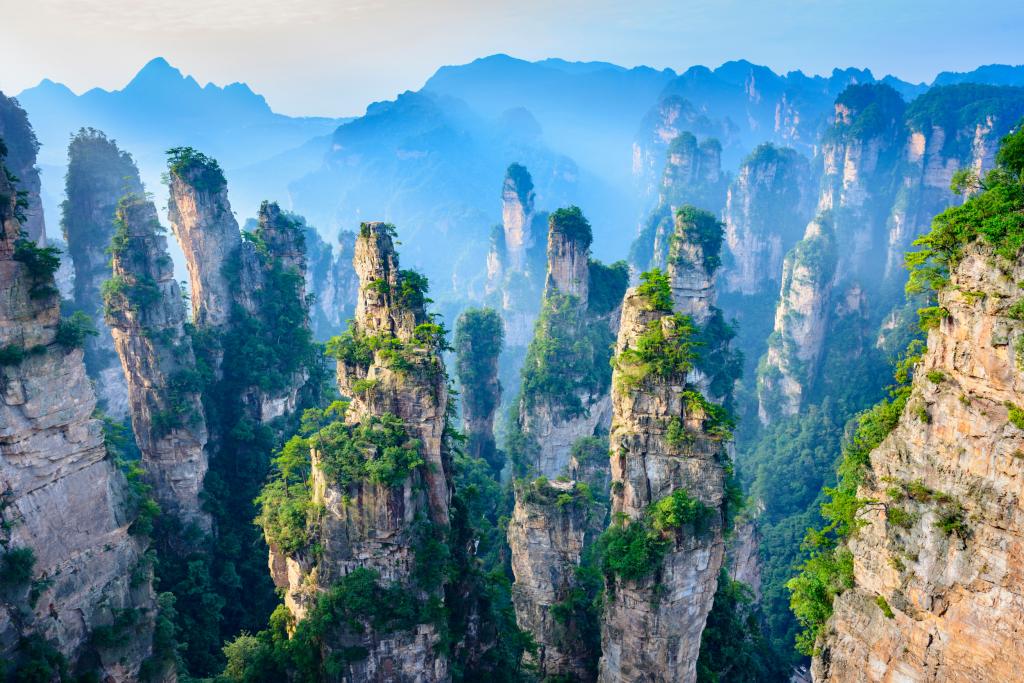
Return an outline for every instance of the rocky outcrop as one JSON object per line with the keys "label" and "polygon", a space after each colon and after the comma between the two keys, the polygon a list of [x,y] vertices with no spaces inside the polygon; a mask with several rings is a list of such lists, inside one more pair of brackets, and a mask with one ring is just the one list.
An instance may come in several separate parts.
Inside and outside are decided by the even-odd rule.
{"label": "rocky outcrop", "polygon": [[[85,372],[82,350],[72,346],[81,337],[60,320],[59,301],[51,278],[57,259],[26,242],[17,243],[22,226],[16,217],[16,193],[0,167],[0,282],[4,283],[0,296],[0,445],[0,558],[4,576],[0,590],[0,656],[14,666],[7,674],[49,680],[57,675],[59,658],[65,657],[76,670],[106,680],[138,680],[140,667],[151,651],[155,605],[144,539],[132,533],[138,494],[132,491],[105,448],[101,422],[92,418],[96,401]],[[19,666],[33,667],[19,674]]]}
{"label": "rocky outcrop", "polygon": [[641,339],[673,345],[683,343],[681,320],[637,287],[626,292],[616,350],[616,362],[612,393],[614,412],[610,438],[613,523],[606,548],[606,595],[601,627],[602,654],[598,681],[694,681],[702,632],[713,601],[724,556],[723,517],[724,465],[728,460],[715,411],[686,380],[690,365],[684,362],[655,372],[643,360]]}
{"label": "rocky outcrop", "polygon": [[822,178],[817,211],[833,211],[836,240],[844,245],[843,256],[838,265],[841,279],[853,278],[874,289],[880,284],[884,263],[872,255],[885,246],[886,223],[898,184],[899,158],[906,138],[904,124],[905,104],[899,94],[886,84],[850,85],[835,101],[834,126],[823,135],[821,152]]}
{"label": "rocky outcrop", "polygon": [[[553,478],[567,473],[570,450],[577,439],[607,430],[612,417],[608,388],[611,374],[605,369],[609,357],[613,326],[617,323],[618,307],[598,315],[590,307],[590,269],[605,267],[590,261],[591,229],[577,206],[552,212],[549,223],[547,276],[542,313],[538,321],[523,370],[524,387],[518,409],[518,429],[530,444],[520,465],[533,474]],[[600,298],[618,302],[625,283],[616,292],[603,292]]]}
{"label": "rocky outcrop", "polygon": [[527,255],[535,243],[535,237],[532,232],[533,224],[535,195],[531,176],[524,166],[514,163],[508,168],[502,190],[502,223],[503,227],[506,268],[512,271],[519,272],[525,270]]}
{"label": "rocky outcrop", "polygon": [[[400,270],[392,239],[394,228],[382,223],[365,223],[356,242],[354,265],[361,281],[354,324],[336,349],[339,391],[352,399],[342,418],[311,437],[312,504],[321,511],[311,523],[310,541],[319,544],[316,554],[306,547],[289,555],[276,545],[273,530],[267,530],[271,549],[270,567],[276,583],[285,591],[287,607],[299,619],[306,617],[318,594],[347,584],[351,577],[371,575],[380,590],[396,590],[423,606],[430,600],[443,600],[444,575],[428,581],[421,572],[441,571],[431,567],[424,541],[442,539],[449,523],[451,465],[445,436],[448,395],[437,336],[440,332],[424,311],[425,282],[414,272]],[[435,622],[418,615],[415,626],[390,627],[368,614],[358,614],[359,629],[345,623],[335,626],[327,641],[344,657],[342,677],[346,680],[375,681],[403,680],[442,681],[449,679],[447,656],[438,649],[441,635]]]}
{"label": "rocky outcrop", "polygon": [[761,538],[754,520],[743,520],[736,523],[733,533],[727,545],[727,561],[728,573],[731,578],[746,585],[751,589],[755,602],[760,600],[761,590],[761,574],[762,566],[760,556],[760,546]]}
{"label": "rocky outcrop", "polygon": [[115,231],[115,213],[120,198],[127,194],[141,194],[143,189],[139,173],[131,156],[118,148],[117,143],[95,129],[82,129],[72,138],[68,150],[68,169],[65,179],[65,200],[62,205],[61,225],[75,273],[73,296],[75,307],[91,317],[99,334],[87,341],[85,357],[87,371],[94,381],[102,407],[112,417],[121,421],[128,416],[128,389],[111,333],[104,319],[101,285],[111,277],[110,257],[107,251]]}
{"label": "rocky outcrop", "polygon": [[537,239],[537,231],[543,229],[545,216],[536,212],[532,178],[524,166],[514,163],[507,170],[502,189],[502,224],[493,228],[487,260],[487,280],[485,291],[493,305],[500,310],[505,326],[505,340],[509,347],[522,348],[529,343],[532,329],[538,313],[538,304],[544,283],[543,260],[545,242]]}
{"label": "rocky outcrop", "polygon": [[17,190],[24,192],[24,206],[20,207],[23,218],[20,228],[27,233],[28,239],[41,244],[46,243],[44,215],[40,196],[41,182],[36,162],[39,144],[26,113],[15,99],[6,96],[0,91],[0,139],[6,149],[5,167],[16,177]]}
{"label": "rocky outcrop", "polygon": [[500,473],[504,464],[504,457],[497,449],[494,432],[495,415],[500,403],[502,390],[498,377],[498,360],[502,347],[503,331],[501,318],[494,309],[469,309],[461,314],[456,322],[455,343],[456,361],[462,399],[463,428],[468,440],[467,453],[474,458],[481,458],[488,463],[496,474]]}
{"label": "rocky outcrop", "polygon": [[784,263],[780,298],[776,309],[774,329],[768,343],[768,349],[758,369],[759,417],[766,425],[774,416],[795,414],[800,410],[802,398],[816,376],[832,311],[831,300],[836,271],[837,253],[831,218],[822,214],[808,225],[803,239],[787,255]]}
{"label": "rocky outcrop", "polygon": [[[295,334],[295,346],[306,346],[304,336],[309,327],[308,311],[305,305],[306,245],[303,224],[279,209],[275,202],[263,202],[257,213],[257,227],[243,240],[228,200],[226,182],[216,161],[190,148],[172,151],[169,164],[170,188],[169,212],[172,228],[185,256],[190,279],[193,320],[198,329],[218,339],[208,350],[215,380],[223,379],[224,343],[237,336],[252,335],[255,327],[282,325],[280,303],[289,298],[286,314],[293,329],[277,335],[278,340]],[[254,420],[264,423],[293,412],[298,405],[300,392],[306,383],[308,371],[300,358],[290,358],[289,362],[278,362],[273,370],[288,375],[278,382],[260,381],[242,388],[243,395],[234,397]]]}
{"label": "rocky outcrop", "polygon": [[895,287],[904,282],[903,256],[914,240],[929,229],[933,217],[949,206],[962,202],[962,196],[949,191],[953,175],[959,169],[969,169],[980,177],[993,167],[998,142],[1024,117],[1024,90],[1017,88],[961,84],[933,88],[913,101],[906,109],[906,124],[909,135],[905,143],[898,191],[888,221],[888,237],[885,279]]}
{"label": "rocky outcrop", "polygon": [[112,249],[113,286],[107,288],[106,315],[126,378],[132,424],[136,442],[141,452],[143,469],[163,512],[174,516],[185,525],[196,524],[205,530],[210,528],[210,518],[201,510],[200,497],[209,460],[205,449],[208,437],[200,390],[202,383],[193,352],[191,336],[185,330],[186,316],[181,290],[175,279],[165,237],[152,202],[139,195],[126,195],[117,208],[117,230]]}
{"label": "rocky outcrop", "polygon": [[815,681],[970,681],[1019,679],[1021,618],[1024,608],[1020,570],[1024,532],[1020,493],[1024,475],[1020,454],[1024,446],[1020,408],[1024,402],[1018,350],[1024,342],[1024,327],[1015,314],[1024,267],[1020,258],[1011,264],[994,257],[989,246],[970,245],[938,300],[948,315],[929,333],[927,349],[915,372],[908,401],[894,430],[872,452],[857,497],[868,502],[858,515],[865,525],[851,536],[854,587],[835,599],[833,616],[826,625],[813,666]]}
{"label": "rocky outcrop", "polygon": [[511,551],[511,565],[515,580],[511,593],[519,627],[532,634],[537,644],[537,654],[531,659],[541,677],[564,677],[574,680],[594,680],[599,653],[595,643],[587,641],[584,634],[586,599],[574,594],[579,592],[577,571],[586,552],[603,528],[606,516],[603,504],[595,500],[592,490],[582,482],[540,479],[516,484],[515,504],[508,527],[508,538]]}
{"label": "rocky outcrop", "polygon": [[809,162],[794,150],[763,143],[743,163],[736,178],[729,187],[724,212],[725,236],[730,256],[729,263],[722,273],[722,287],[724,291],[750,295],[762,294],[781,279],[783,257],[801,237],[802,231],[812,216],[815,198]]}
{"label": "rocky outcrop", "polygon": [[343,331],[354,314],[358,285],[358,278],[352,265],[356,236],[354,232],[346,230],[339,231],[336,248],[324,241],[314,227],[307,226],[304,230],[307,253],[306,291],[315,296],[310,313],[312,330],[316,339],[325,340]]}
{"label": "rocky outcrop", "polygon": [[233,300],[239,291],[232,285],[224,267],[229,260],[236,258],[241,244],[241,234],[227,195],[227,184],[217,162],[187,148],[172,155],[169,165],[170,195],[168,214],[173,232],[184,253],[189,276],[193,318],[197,326],[221,330],[229,323]]}
{"label": "rocky outcrop", "polygon": [[636,269],[663,268],[667,265],[674,227],[674,217],[679,208],[687,204],[718,214],[725,201],[728,178],[721,170],[721,146],[715,138],[708,138],[699,142],[693,134],[684,132],[673,139],[666,152],[666,161],[658,195],[658,203],[640,227],[637,238],[631,248],[630,260]]}

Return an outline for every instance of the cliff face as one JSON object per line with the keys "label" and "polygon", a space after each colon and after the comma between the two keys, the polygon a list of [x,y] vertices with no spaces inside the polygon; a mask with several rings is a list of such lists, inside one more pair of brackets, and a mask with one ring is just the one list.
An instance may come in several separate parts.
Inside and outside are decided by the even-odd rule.
{"label": "cliff face", "polygon": [[832,310],[831,299],[837,260],[835,240],[830,219],[826,216],[821,216],[807,225],[804,238],[787,255],[784,263],[780,298],[776,310],[774,329],[768,343],[768,349],[758,369],[759,417],[766,424],[775,416],[796,414],[800,408],[802,399],[816,375]]}
{"label": "cliff face", "polygon": [[1020,618],[1024,605],[1021,589],[1022,515],[1020,492],[1024,475],[1019,454],[1024,446],[1024,434],[1015,413],[1024,402],[1018,354],[1024,329],[1009,308],[1021,297],[1017,284],[1024,275],[1024,265],[1019,258],[1010,266],[994,261],[990,247],[969,246],[938,301],[950,314],[928,335],[928,346],[914,378],[910,397],[895,429],[870,455],[867,474],[856,496],[872,501],[858,515],[866,524],[850,540],[855,586],[837,598],[813,667],[816,681],[872,681],[1017,680],[1022,655]]}
{"label": "cliff face", "polygon": [[[610,355],[611,330],[617,321],[617,306],[613,303],[610,310],[598,315],[590,308],[590,226],[577,207],[556,211],[550,218],[548,240],[548,264],[542,316],[538,321],[523,370],[524,391],[519,406],[519,429],[532,442],[526,464],[533,474],[554,478],[567,472],[570,450],[577,439],[607,430],[611,417],[608,383],[611,374],[604,367]],[[617,303],[623,289],[601,296]]]}
{"label": "cliff face", "polygon": [[501,317],[492,309],[470,309],[461,314],[456,325],[455,348],[462,401],[463,427],[468,440],[467,451],[472,458],[481,458],[488,463],[496,474],[500,473],[504,464],[504,456],[497,451],[494,432],[494,418],[501,400],[502,389],[498,377],[498,360],[502,347],[503,331]]}
{"label": "cliff face", "polygon": [[229,321],[232,303],[236,294],[224,270],[224,265],[238,253],[241,243],[241,235],[227,195],[227,184],[218,166],[207,159],[190,156],[172,158],[170,169],[170,199],[168,205],[168,215],[174,234],[184,253],[189,274],[193,319],[196,325],[216,329],[223,329]]}
{"label": "cliff face", "polygon": [[793,150],[765,144],[758,147],[744,162],[728,191],[724,213],[725,235],[731,259],[723,274],[723,287],[726,291],[748,295],[763,294],[774,283],[780,282],[783,256],[800,238],[801,232],[813,214],[814,194],[809,162]]}
{"label": "cliff face", "polygon": [[899,188],[888,221],[888,237],[885,279],[898,286],[904,279],[903,256],[915,238],[927,231],[933,217],[949,206],[960,203],[963,198],[949,191],[954,172],[961,168],[970,169],[981,177],[993,167],[998,143],[1024,116],[1024,92],[1016,88],[962,84],[932,88],[909,105],[906,114],[908,136],[904,146]]}
{"label": "cliff face", "polygon": [[702,631],[711,607],[724,554],[722,507],[727,457],[720,437],[712,430],[713,410],[687,382],[688,363],[655,372],[646,365],[640,339],[660,339],[673,346],[688,334],[679,319],[636,287],[626,293],[616,351],[616,365],[612,393],[614,413],[610,438],[613,523],[605,549],[606,595],[601,630],[600,681],[694,681]]}
{"label": "cliff face", "polygon": [[141,194],[143,190],[138,171],[130,155],[122,151],[100,131],[84,129],[73,137],[68,149],[68,170],[65,180],[65,200],[62,205],[62,229],[75,274],[73,296],[75,307],[91,317],[99,334],[87,341],[85,359],[87,371],[94,380],[99,398],[106,412],[119,421],[128,416],[128,389],[110,330],[104,318],[101,285],[111,277],[110,257],[107,251],[115,231],[114,220],[119,199],[126,194]]}
{"label": "cliff face", "polygon": [[512,593],[518,626],[533,634],[539,649],[533,661],[542,677],[564,676],[579,680],[593,680],[598,655],[596,643],[588,642],[584,633],[586,626],[576,604],[586,601],[573,594],[579,591],[577,571],[586,551],[603,529],[606,513],[604,505],[596,501],[588,485],[575,481],[541,481],[517,484],[515,492],[515,505],[508,528],[512,570],[515,577]]}
{"label": "cliff face", "polygon": [[[331,424],[309,439],[312,447],[312,504],[322,509],[310,530],[320,549],[315,555],[306,547],[289,555],[276,546],[271,533],[270,567],[276,583],[286,591],[286,603],[294,616],[305,618],[318,593],[346,585],[347,578],[368,570],[379,584],[397,590],[421,603],[443,598],[444,577],[432,582],[422,580],[422,564],[430,562],[421,543],[449,527],[450,459],[444,440],[448,397],[444,369],[423,300],[425,285],[416,273],[400,270],[391,237],[394,228],[382,223],[364,223],[356,243],[354,265],[361,281],[354,324],[337,353],[339,392],[352,398],[342,420]],[[345,660],[345,679],[373,681],[404,680],[440,681],[449,679],[447,656],[436,649],[441,637],[435,622],[419,615],[411,626],[388,627],[367,618],[358,629],[339,623],[328,639],[337,652],[359,649],[361,655]],[[355,446],[354,461],[345,466],[343,445],[357,434],[368,441]],[[372,350],[379,340],[385,345]]]}
{"label": "cliff face", "polygon": [[544,216],[537,213],[534,206],[535,198],[532,179],[526,168],[518,164],[513,164],[508,167],[502,189],[502,224],[494,228],[487,260],[487,282],[485,291],[500,311],[505,324],[505,340],[509,347],[523,348],[529,343],[532,329],[538,313],[538,301],[544,283],[543,260],[545,244],[537,239],[536,231],[543,223]]}
{"label": "cliff face", "polygon": [[846,246],[840,264],[840,276],[858,278],[862,285],[870,284],[874,288],[879,284],[884,264],[870,254],[884,248],[887,218],[894,199],[898,183],[899,157],[905,141],[904,115],[906,106],[898,93],[887,85],[864,85],[848,87],[836,100],[833,126],[823,137],[821,153],[822,179],[817,211],[834,210],[836,239]]}
{"label": "cliff face", "polygon": [[26,193],[26,204],[22,209],[24,216],[21,226],[30,240],[42,244],[46,243],[44,216],[40,197],[41,183],[36,163],[39,144],[31,125],[25,112],[16,101],[0,92],[0,137],[7,149],[5,165],[17,178],[17,189]]}
{"label": "cliff face", "polygon": [[659,189],[657,205],[640,227],[637,238],[632,246],[630,260],[635,267],[641,270],[652,268],[663,268],[667,265],[674,227],[674,218],[678,209],[687,203],[718,215],[725,201],[728,178],[721,170],[721,146],[715,138],[708,138],[699,142],[693,134],[686,132],[674,138],[667,149],[665,165]]}
{"label": "cliff face", "polygon": [[208,436],[200,392],[201,382],[194,357],[191,338],[185,330],[186,317],[180,288],[174,278],[173,265],[167,251],[167,243],[153,203],[137,195],[129,195],[122,200],[117,210],[117,229],[111,256],[114,288],[110,286],[106,304],[107,318],[126,378],[132,424],[146,476],[163,511],[176,517],[184,524],[194,523],[209,531],[210,520],[200,507],[200,494],[208,467],[206,448]]}
{"label": "cliff face", "polygon": [[[22,226],[15,217],[16,195],[0,168],[0,224],[4,230],[0,240],[0,345],[4,359],[0,367],[0,516],[3,522],[0,536],[5,574],[0,596],[0,653],[17,667],[33,654],[38,668],[40,652],[52,648],[85,671],[93,671],[112,680],[137,680],[141,663],[150,654],[155,606],[144,542],[130,533],[137,499],[105,449],[101,423],[91,418],[95,402],[79,349],[67,347],[68,329],[60,324],[59,303],[50,270],[32,246],[15,244]],[[56,666],[52,659],[28,675],[55,676]]]}

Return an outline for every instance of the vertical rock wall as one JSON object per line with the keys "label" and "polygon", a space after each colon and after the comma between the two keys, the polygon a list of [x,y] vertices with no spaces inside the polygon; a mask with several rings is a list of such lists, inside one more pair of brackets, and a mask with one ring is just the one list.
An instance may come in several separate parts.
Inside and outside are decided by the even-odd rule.
{"label": "vertical rock wall", "polygon": [[201,398],[201,381],[194,357],[191,338],[185,329],[186,315],[180,288],[175,279],[165,237],[152,202],[138,195],[127,195],[117,209],[118,228],[111,257],[113,274],[118,287],[111,290],[107,300],[107,318],[126,378],[133,429],[142,457],[143,468],[163,511],[176,517],[185,524],[194,523],[208,530],[211,522],[200,506],[200,495],[208,466],[206,447],[208,436]]}
{"label": "vertical rock wall", "polygon": [[65,180],[65,200],[62,205],[62,229],[75,274],[73,295],[75,307],[88,315],[96,324],[98,335],[87,342],[85,359],[87,370],[95,382],[98,395],[107,413],[119,421],[128,416],[128,389],[111,334],[103,315],[102,284],[111,277],[110,257],[107,251],[115,231],[115,212],[120,198],[127,194],[142,194],[143,189],[138,170],[129,154],[120,150],[115,142],[96,129],[83,129],[73,137],[68,149],[68,170]]}
{"label": "vertical rock wall", "polygon": [[30,550],[34,557],[23,576],[6,578],[0,592],[0,654],[17,664],[24,655],[18,639],[33,637],[47,641],[78,670],[96,672],[102,678],[121,681],[137,680],[142,661],[150,655],[155,604],[143,539],[131,534],[133,497],[123,476],[105,450],[101,423],[91,417],[96,401],[82,362],[83,350],[59,343],[59,303],[50,271],[31,267],[25,249],[14,246],[22,228],[15,216],[16,193],[0,168],[0,283],[0,345],[4,358],[0,371],[0,543],[5,567],[10,567],[10,556]]}

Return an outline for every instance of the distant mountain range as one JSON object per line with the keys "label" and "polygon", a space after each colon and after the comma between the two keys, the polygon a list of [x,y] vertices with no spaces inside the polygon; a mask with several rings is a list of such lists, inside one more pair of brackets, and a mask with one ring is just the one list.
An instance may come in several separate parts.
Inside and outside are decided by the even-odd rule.
{"label": "distant mountain range", "polygon": [[[48,79],[18,95],[43,146],[40,155],[48,232],[56,234],[68,137],[81,126],[103,129],[136,157],[148,187],[162,201],[163,190],[158,185],[166,148],[189,144],[218,159],[227,173],[233,207],[241,217],[253,215],[260,199],[274,199],[306,217],[328,237],[363,220],[384,219],[398,224],[406,260],[433,277],[436,292],[463,292],[482,271],[490,227],[500,219],[500,187],[505,168],[514,161],[528,165],[537,185],[538,206],[546,209],[577,202],[595,226],[595,255],[607,259],[624,257],[639,218],[651,200],[649,184],[658,176],[668,142],[680,129],[721,138],[725,170],[733,169],[758,144],[767,140],[793,147],[809,156],[829,119],[836,96],[850,84],[884,81],[909,100],[931,88],[858,69],[837,69],[828,76],[808,76],[798,71],[782,74],[740,59],[713,69],[696,65],[681,73],[644,67],[626,68],[604,62],[528,61],[495,54],[464,65],[441,67],[418,92],[405,92],[392,101],[372,103],[359,118],[289,117],[273,112],[263,97],[241,83],[202,86],[160,58],[152,60],[121,90],[94,89],[79,95]],[[1024,86],[1024,66],[990,65],[965,73],[941,73],[932,85],[972,82]]]}

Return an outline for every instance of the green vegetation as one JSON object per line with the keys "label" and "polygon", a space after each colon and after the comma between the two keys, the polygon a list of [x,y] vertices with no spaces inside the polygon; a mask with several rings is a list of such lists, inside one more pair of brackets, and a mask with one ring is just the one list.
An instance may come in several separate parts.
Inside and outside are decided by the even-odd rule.
{"label": "green vegetation", "polygon": [[835,102],[851,111],[848,121],[838,122],[823,136],[824,141],[852,139],[863,141],[875,136],[893,134],[902,128],[906,106],[903,99],[895,89],[885,83],[849,85],[837,98]]}
{"label": "green vegetation", "polygon": [[57,295],[58,291],[54,284],[54,275],[60,264],[60,250],[54,247],[41,247],[23,236],[15,242],[13,258],[25,266],[30,280],[29,294],[32,299],[47,299]]}
{"label": "green vegetation", "polygon": [[607,266],[599,261],[590,259],[589,266],[588,308],[590,314],[599,316],[609,313],[620,305],[629,284],[629,271],[628,264],[624,261],[618,261]]}
{"label": "green vegetation", "polygon": [[512,181],[516,190],[519,201],[524,205],[528,202],[529,196],[534,189],[534,185],[530,174],[526,167],[518,163],[512,163],[508,168],[506,174],[506,182]]}
{"label": "green vegetation", "polygon": [[216,160],[190,147],[177,147],[167,150],[169,174],[179,178],[202,192],[216,193],[226,188],[227,183],[219,164]]}
{"label": "green vegetation", "polygon": [[553,406],[563,420],[586,414],[587,409],[581,396],[601,396],[610,387],[611,373],[609,362],[614,336],[607,325],[592,323],[576,297],[555,293],[546,297],[527,353],[522,372],[522,400],[529,411],[542,404]]}
{"label": "green vegetation", "polygon": [[15,344],[8,344],[0,348],[0,368],[8,366],[14,366],[19,364],[26,358],[32,355],[40,355],[45,354],[47,349],[46,345],[39,344],[27,349]]}
{"label": "green vegetation", "polygon": [[[456,365],[466,417],[485,418],[493,416],[501,396],[501,388],[497,380],[498,360],[502,347],[504,334],[502,321],[496,310],[489,308],[470,308],[462,313],[456,322],[455,343]],[[489,463],[495,472],[500,472],[504,463],[504,455],[496,448],[493,430],[487,433],[472,431],[468,434],[468,448],[471,456],[482,458]]]}
{"label": "green vegetation", "polygon": [[0,586],[9,587],[24,585],[31,581],[36,560],[34,551],[29,547],[19,547],[15,548],[8,548],[0,557]]}
{"label": "green vegetation", "polygon": [[658,269],[653,269],[640,274],[640,283],[637,288],[637,293],[646,300],[649,310],[671,312],[673,308],[673,302],[670,281],[667,273]]}
{"label": "green vegetation", "polygon": [[1024,430],[1024,410],[1011,402],[1007,402],[1006,406],[1008,413],[1008,419],[1017,429]]}
{"label": "green vegetation", "polygon": [[81,348],[85,345],[86,338],[99,335],[91,318],[81,311],[75,311],[72,315],[59,321],[55,337],[55,341],[66,349]]}
{"label": "green vegetation", "polygon": [[913,130],[923,132],[930,136],[933,125],[943,128],[946,133],[942,152],[945,156],[963,158],[970,153],[973,137],[957,134],[964,130],[974,130],[978,124],[984,124],[990,118],[999,121],[1010,122],[1019,121],[1024,115],[1024,97],[1018,89],[997,86],[967,83],[931,88],[909,104],[906,111],[907,124]]}
{"label": "green vegetation", "polygon": [[635,342],[633,346],[625,349],[612,361],[622,386],[632,388],[640,386],[647,378],[682,378],[693,366],[696,355],[696,329],[690,317],[680,314],[672,314],[650,322],[645,331]]}
{"label": "green vegetation", "polygon": [[875,602],[881,610],[886,618],[891,619],[895,618],[895,615],[892,609],[889,605],[885,597],[881,595],[877,595]]}
{"label": "green vegetation", "polygon": [[761,616],[754,604],[754,595],[750,587],[743,583],[730,578],[724,567],[720,574],[712,608],[702,634],[699,658],[697,664],[697,683],[756,683],[787,680],[789,672],[773,651],[770,642],[762,633]]}
{"label": "green vegetation", "polygon": [[962,205],[950,207],[934,219],[931,231],[913,243],[921,249],[907,254],[906,261],[911,272],[907,287],[908,293],[938,291],[947,285],[950,271],[961,261],[966,246],[978,240],[988,244],[998,256],[1010,260],[1015,259],[1024,245],[1024,129],[1004,138],[996,158],[996,167],[987,174],[984,179],[971,178],[970,182],[976,185],[980,192],[969,197]]}
{"label": "green vegetation", "polygon": [[684,265],[680,251],[681,247],[679,240],[684,239],[700,248],[702,256],[702,265],[705,271],[709,276],[715,272],[721,264],[721,249],[724,225],[711,213],[691,205],[684,205],[676,212],[676,220],[682,231],[673,232],[670,249],[670,259],[680,265]]}
{"label": "green vegetation", "polygon": [[580,249],[587,249],[592,243],[592,232],[590,224],[584,216],[580,208],[576,206],[571,206],[566,208],[561,208],[551,213],[549,217],[550,230],[561,234],[571,241],[578,243]]}
{"label": "green vegetation", "polygon": [[615,577],[628,581],[640,581],[658,570],[667,552],[673,547],[675,534],[687,526],[691,526],[694,534],[703,534],[715,512],[701,502],[693,498],[684,489],[677,489],[670,495],[651,504],[641,518],[629,521],[621,517],[614,519],[612,525],[602,534],[597,543],[603,573],[611,586]]}

